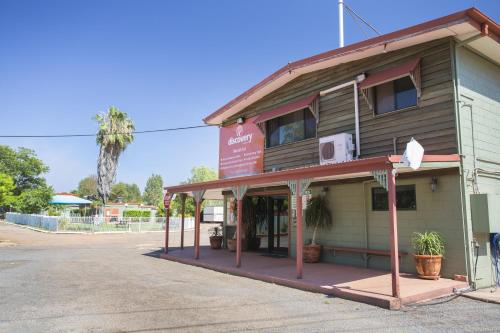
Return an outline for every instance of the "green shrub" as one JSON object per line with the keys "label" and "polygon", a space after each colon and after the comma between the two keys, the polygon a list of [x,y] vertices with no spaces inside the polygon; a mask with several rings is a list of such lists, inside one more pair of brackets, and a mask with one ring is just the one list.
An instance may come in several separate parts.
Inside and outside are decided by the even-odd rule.
{"label": "green shrub", "polygon": [[439,233],[433,231],[431,232],[427,232],[421,233],[415,232],[412,238],[412,242],[414,249],[416,255],[444,255],[444,241],[442,237]]}
{"label": "green shrub", "polygon": [[47,213],[48,216],[60,216],[61,214],[58,208],[53,206],[49,206]]}
{"label": "green shrub", "polygon": [[123,212],[123,216],[126,217],[150,217],[151,215],[151,211],[147,210],[146,211],[140,210],[126,210]]}
{"label": "green shrub", "polygon": [[62,218],[58,220],[58,229],[61,230],[66,230],[69,223],[69,219],[67,218]]}

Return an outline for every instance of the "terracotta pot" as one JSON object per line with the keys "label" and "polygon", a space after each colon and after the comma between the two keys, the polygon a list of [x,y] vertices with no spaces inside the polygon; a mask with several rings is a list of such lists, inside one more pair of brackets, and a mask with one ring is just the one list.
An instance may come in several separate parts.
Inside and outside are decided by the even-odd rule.
{"label": "terracotta pot", "polygon": [[[236,239],[227,239],[227,246],[229,251],[234,252],[236,251],[236,248],[237,244]],[[246,248],[247,243],[245,238],[241,240],[242,244],[242,251],[246,250],[247,246]]]}
{"label": "terracotta pot", "polygon": [[236,251],[236,239],[227,239],[227,246],[229,251],[234,252]]}
{"label": "terracotta pot", "polygon": [[304,245],[303,248],[303,258],[304,262],[309,263],[316,263],[320,261],[321,253],[321,245]]}
{"label": "terracotta pot", "polygon": [[210,245],[211,249],[220,249],[222,246],[223,237],[221,236],[211,236],[209,237],[210,241]]}
{"label": "terracotta pot", "polygon": [[416,268],[418,277],[424,279],[439,280],[440,276],[441,265],[443,256],[441,255],[414,255],[416,263]]}

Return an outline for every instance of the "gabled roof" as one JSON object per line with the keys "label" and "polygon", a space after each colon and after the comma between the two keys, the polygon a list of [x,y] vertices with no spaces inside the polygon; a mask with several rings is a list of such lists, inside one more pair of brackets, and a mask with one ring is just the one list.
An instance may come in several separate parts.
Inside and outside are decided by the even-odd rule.
{"label": "gabled roof", "polygon": [[373,38],[290,63],[286,65],[205,118],[204,122],[208,124],[221,124],[224,120],[240,111],[301,75],[326,68],[376,55],[384,52],[388,52],[437,39],[452,36],[462,41],[479,34],[488,37],[474,40],[467,45],[500,64],[500,52],[498,47],[500,42],[500,26],[476,8],[471,8],[466,10]]}

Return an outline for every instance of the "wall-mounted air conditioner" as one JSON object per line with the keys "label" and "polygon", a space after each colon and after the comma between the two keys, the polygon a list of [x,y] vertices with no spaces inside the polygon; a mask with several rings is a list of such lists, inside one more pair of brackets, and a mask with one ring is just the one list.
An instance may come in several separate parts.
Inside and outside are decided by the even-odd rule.
{"label": "wall-mounted air conditioner", "polygon": [[353,159],[353,151],[354,149],[352,141],[352,134],[344,133],[333,135],[325,137],[319,139],[319,149],[320,163],[321,165],[328,164],[350,161]]}

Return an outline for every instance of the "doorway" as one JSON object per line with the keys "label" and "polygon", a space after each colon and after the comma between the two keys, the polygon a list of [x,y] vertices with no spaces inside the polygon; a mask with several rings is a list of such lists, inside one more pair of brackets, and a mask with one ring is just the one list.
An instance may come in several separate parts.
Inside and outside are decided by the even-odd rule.
{"label": "doorway", "polygon": [[255,230],[255,235],[260,239],[257,251],[273,255],[287,256],[289,245],[289,230],[288,195],[260,195],[252,197],[255,209],[253,215]]}

